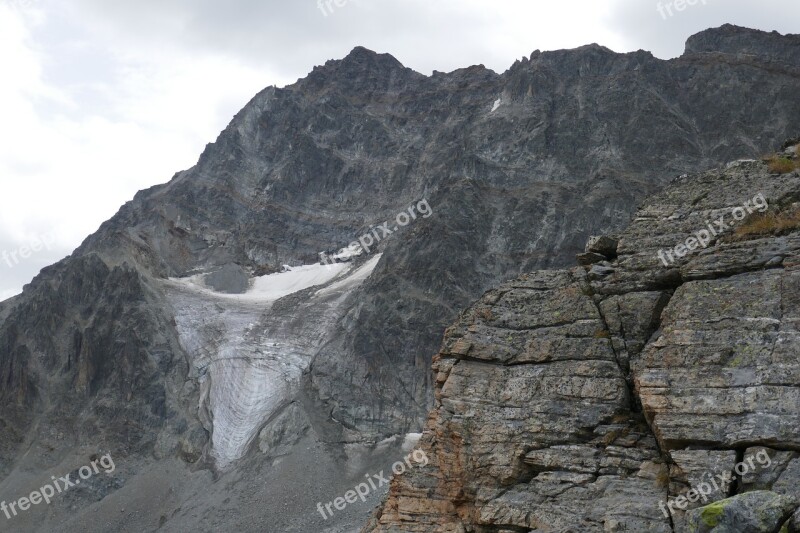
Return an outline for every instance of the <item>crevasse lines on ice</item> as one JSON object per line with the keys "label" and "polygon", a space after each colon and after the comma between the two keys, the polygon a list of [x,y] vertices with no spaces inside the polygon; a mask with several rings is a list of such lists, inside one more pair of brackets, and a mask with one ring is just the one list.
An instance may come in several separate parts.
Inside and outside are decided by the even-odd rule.
{"label": "crevasse lines on ice", "polygon": [[[198,380],[201,388],[200,410],[210,414],[211,454],[219,468],[224,468],[243,456],[260,430],[270,417],[296,394],[303,373],[334,327],[348,295],[369,277],[382,256],[377,255],[362,264],[308,265],[252,280],[250,290],[240,295],[221,294],[207,288],[201,275],[165,281],[166,292],[175,310],[176,325],[181,344],[190,359],[190,378]],[[282,311],[273,311],[276,300],[310,288],[310,296]]]}

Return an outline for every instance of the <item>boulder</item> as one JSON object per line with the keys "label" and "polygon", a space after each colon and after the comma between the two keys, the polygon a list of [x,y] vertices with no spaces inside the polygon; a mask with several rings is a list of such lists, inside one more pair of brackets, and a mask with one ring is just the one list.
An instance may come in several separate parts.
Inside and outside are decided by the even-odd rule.
{"label": "boulder", "polygon": [[207,275],[204,280],[207,286],[218,292],[233,294],[242,294],[246,292],[249,287],[249,277],[246,271],[240,266],[236,264],[230,263],[216,271]]}
{"label": "boulder", "polygon": [[586,247],[586,252],[600,254],[609,259],[613,259],[617,257],[617,249],[619,244],[619,240],[606,236],[591,236]]}
{"label": "boulder", "polygon": [[768,491],[756,491],[725,499],[687,513],[687,530],[691,533],[775,533],[791,516],[797,506],[797,500]]}
{"label": "boulder", "polygon": [[578,264],[582,266],[589,266],[609,259],[605,256],[597,253],[591,252],[585,252],[587,253],[578,254],[576,257]]}

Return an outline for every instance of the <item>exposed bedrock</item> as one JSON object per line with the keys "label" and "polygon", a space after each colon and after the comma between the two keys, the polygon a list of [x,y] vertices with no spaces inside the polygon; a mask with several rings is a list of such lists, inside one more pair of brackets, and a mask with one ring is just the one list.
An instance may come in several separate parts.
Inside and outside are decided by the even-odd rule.
{"label": "exposed bedrock", "polygon": [[[607,260],[574,269],[534,272],[488,292],[447,331],[435,363],[436,401],[421,442],[432,458],[431,467],[395,478],[388,499],[364,531],[386,532],[671,531],[777,531],[797,508],[800,488],[800,333],[800,171],[773,173],[763,161],[752,161],[678,179],[642,205],[629,228],[606,243]],[[721,217],[730,228],[699,246],[697,232]],[[672,249],[694,237],[675,262],[666,265],[658,252]],[[739,494],[742,498],[709,510],[687,512]],[[715,513],[718,529],[696,529],[703,518]],[[738,520],[749,527],[729,529]]]}

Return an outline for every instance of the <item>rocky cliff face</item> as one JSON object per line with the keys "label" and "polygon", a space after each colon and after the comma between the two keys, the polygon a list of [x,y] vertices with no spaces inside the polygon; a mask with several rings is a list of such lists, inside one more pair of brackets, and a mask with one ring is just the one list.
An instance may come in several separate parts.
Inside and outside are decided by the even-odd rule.
{"label": "rocky cliff face", "polygon": [[[682,531],[737,531],[766,532],[799,530],[798,513],[790,529],[790,518],[800,501],[800,169],[780,174],[761,161],[738,161],[723,169],[679,178],[642,205],[629,228],[613,239],[594,240],[580,259],[586,267],[532,272],[488,292],[448,330],[436,362],[436,403],[421,441],[432,465],[395,479],[387,501],[365,531],[383,532]],[[799,169],[798,146],[791,145],[788,153]],[[702,486],[702,497],[688,492]]]}
{"label": "rocky cliff face", "polygon": [[[483,292],[526,271],[569,265],[588,236],[623,228],[638,202],[679,174],[746,155],[757,157],[793,133],[800,120],[800,39],[727,26],[694,36],[682,58],[663,62],[644,51],[621,55],[596,45],[568,51],[535,52],[500,75],[479,66],[427,77],[406,68],[393,58],[358,48],[341,61],[330,61],[290,87],[265,89],[245,107],[191,169],[177,173],[169,183],[140,192],[67,259],[43,271],[22,295],[0,305],[0,473],[34,472],[64,463],[74,450],[113,449],[120,457],[172,460],[219,471],[272,464],[308,439],[324,448],[330,462],[348,462],[352,474],[357,447],[420,429],[434,401],[430,365],[444,327]],[[306,268],[317,262],[319,253],[337,251],[424,199],[433,213],[389,235],[335,276],[296,286],[295,291],[252,294],[285,266]],[[248,525],[223,514],[210,518],[246,532]],[[603,395],[596,407],[598,416],[613,408],[617,400]],[[613,371],[600,343],[596,364],[604,373]],[[631,337],[618,361],[633,360],[636,343]],[[184,509],[175,530],[201,517]],[[644,439],[641,453],[652,453],[655,445]]]}

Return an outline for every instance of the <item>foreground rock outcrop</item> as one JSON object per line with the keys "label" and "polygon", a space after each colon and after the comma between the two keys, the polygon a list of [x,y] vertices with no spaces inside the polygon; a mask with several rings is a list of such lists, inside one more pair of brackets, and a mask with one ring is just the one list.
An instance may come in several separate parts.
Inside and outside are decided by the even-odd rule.
{"label": "foreground rock outcrop", "polygon": [[[592,240],[587,251],[604,259],[579,268],[534,272],[488,292],[447,331],[440,354],[435,358],[436,402],[421,442],[431,461],[430,467],[396,477],[387,500],[365,532],[560,532],[777,531],[800,505],[800,207],[800,171],[773,173],[776,161],[739,161],[719,170],[681,177],[644,203],[628,229],[613,239]],[[790,166],[799,167],[795,143],[788,144]],[[732,502],[707,505],[739,494]]]}

